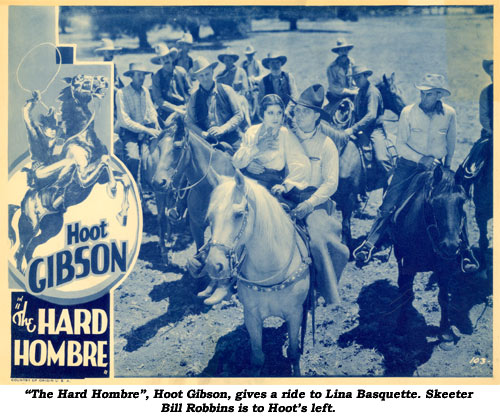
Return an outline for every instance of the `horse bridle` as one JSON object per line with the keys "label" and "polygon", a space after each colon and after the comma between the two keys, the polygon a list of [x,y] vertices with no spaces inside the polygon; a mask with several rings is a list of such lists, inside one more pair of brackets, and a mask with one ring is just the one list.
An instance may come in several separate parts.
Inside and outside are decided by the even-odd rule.
{"label": "horse bridle", "polygon": [[[190,185],[188,180],[188,185],[184,187],[175,187],[172,182],[171,187],[177,199],[183,199],[186,193],[190,190],[197,186],[207,177],[209,172],[212,167],[212,159],[215,149],[213,148],[216,144],[211,147],[209,160],[208,165],[206,172],[202,175],[200,179]],[[183,140],[182,153],[180,157],[171,177],[172,180],[176,177],[181,167],[182,160],[183,160],[189,146],[187,138],[187,133]],[[186,176],[183,174],[179,183],[182,183],[182,179]],[[182,191],[184,194],[180,195]]]}
{"label": "horse bridle", "polygon": [[228,279],[239,276],[238,275],[242,264],[246,256],[246,248],[245,244],[239,246],[239,243],[246,229],[248,221],[249,206],[247,201],[243,215],[243,218],[239,232],[235,237],[231,246],[221,243],[216,242],[211,239],[210,238],[200,251],[206,247],[212,247],[221,249],[228,261],[229,271],[228,277],[218,277],[213,279],[222,280]]}
{"label": "horse bridle", "polygon": [[[431,196],[431,191],[428,195],[424,202],[424,218],[426,225],[426,232],[428,237],[430,241],[434,252],[441,258],[445,260],[451,260],[455,258],[459,252],[461,248],[458,248],[456,253],[451,256],[447,256],[441,249],[439,244],[440,232],[435,213],[433,207],[430,202]],[[465,214],[462,214],[459,229],[460,227],[460,231],[463,229]],[[431,232],[433,231],[437,232],[434,234]]]}

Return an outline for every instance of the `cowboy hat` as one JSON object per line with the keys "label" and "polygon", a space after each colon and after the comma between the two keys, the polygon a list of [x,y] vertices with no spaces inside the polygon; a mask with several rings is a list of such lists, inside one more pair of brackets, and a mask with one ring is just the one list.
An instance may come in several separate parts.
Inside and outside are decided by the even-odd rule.
{"label": "cowboy hat", "polygon": [[291,96],[290,99],[294,104],[303,106],[312,109],[320,114],[322,118],[328,121],[331,121],[331,116],[327,112],[322,109],[323,101],[324,103],[325,92],[323,86],[320,84],[314,84],[303,91],[298,100],[294,100]]}
{"label": "cowboy hat", "polygon": [[125,77],[126,76],[129,77],[133,77],[134,72],[142,72],[148,74],[152,74],[152,72],[146,69],[146,67],[141,63],[133,62],[129,64],[129,70],[123,73]]}
{"label": "cowboy hat", "polygon": [[191,34],[189,33],[184,33],[181,38],[176,41],[177,46],[178,45],[183,44],[189,45],[193,45],[193,38]]}
{"label": "cowboy hat", "polygon": [[176,48],[173,48],[169,49],[167,45],[163,42],[161,42],[154,47],[156,55],[156,56],[150,59],[151,63],[158,65],[162,65],[161,59],[164,57],[168,56],[172,56],[175,61],[178,51]]}
{"label": "cowboy hat", "polygon": [[266,55],[268,56],[262,60],[262,65],[267,69],[271,68],[270,67],[270,61],[273,60],[280,60],[281,62],[281,66],[283,66],[287,61],[287,57],[283,55],[281,55],[276,52],[270,52]]}
{"label": "cowboy hat", "polygon": [[374,72],[366,67],[366,66],[359,65],[357,66],[353,66],[352,73],[352,75],[350,76],[354,77],[358,75],[365,74],[367,75],[367,77],[371,76],[373,73]]}
{"label": "cowboy hat", "polygon": [[490,67],[493,63],[493,60],[491,59],[484,59],[482,63],[483,68],[486,73],[489,74],[490,74]]}
{"label": "cowboy hat", "polygon": [[204,57],[198,57],[194,59],[193,64],[191,71],[193,75],[196,75],[201,72],[208,68],[212,68],[213,70],[219,64],[216,62],[209,63],[209,61]]}
{"label": "cowboy hat", "polygon": [[115,52],[123,50],[121,49],[123,48],[115,47],[114,48],[114,44],[112,40],[108,38],[103,38],[101,41],[101,46],[93,51],[95,52],[93,53],[100,54],[105,51],[111,51]]}
{"label": "cowboy hat", "polygon": [[255,54],[256,52],[256,51],[253,47],[252,45],[248,45],[245,49],[244,54],[247,55]]}
{"label": "cowboy hat", "polygon": [[222,53],[218,55],[218,60],[222,62],[224,62],[223,61],[225,57],[229,57],[233,59],[234,63],[235,62],[239,59],[239,55],[237,54],[232,50],[228,50],[224,53]]}
{"label": "cowboy hat", "polygon": [[444,96],[448,96],[451,94],[448,88],[446,80],[444,76],[439,74],[426,74],[423,78],[420,84],[415,84],[415,87],[420,90],[426,91],[435,89],[441,92]]}
{"label": "cowboy hat", "polygon": [[343,49],[347,49],[349,50],[353,48],[354,46],[353,44],[349,44],[344,38],[338,38],[336,42],[336,46],[331,49],[332,52],[336,53],[340,50]]}

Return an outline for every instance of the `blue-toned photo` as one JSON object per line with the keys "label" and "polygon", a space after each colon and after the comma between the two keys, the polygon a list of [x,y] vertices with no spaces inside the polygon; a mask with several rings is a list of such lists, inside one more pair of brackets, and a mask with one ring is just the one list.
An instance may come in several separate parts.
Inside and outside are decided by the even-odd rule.
{"label": "blue-toned photo", "polygon": [[[67,6],[58,8],[59,45],[76,44],[76,62],[106,62],[113,71],[108,84],[112,93],[113,135],[108,151],[122,161],[138,187],[142,208],[142,244],[133,271],[113,293],[114,345],[112,353],[115,377],[491,377],[493,373],[493,225],[493,8],[489,6],[361,6],[135,7]],[[38,193],[39,176],[64,159],[42,160],[51,147],[31,148],[33,193]],[[25,121],[31,145],[54,130],[54,145],[58,144],[58,127],[49,111],[38,123]],[[52,183],[46,207],[59,212],[66,182],[57,179]],[[82,91],[95,96],[100,84],[75,74]],[[39,98],[36,92],[26,98],[26,116]],[[14,257],[21,271],[27,258],[25,250]],[[101,150],[88,163],[98,165],[107,151]],[[103,178],[112,194],[114,184]]]}

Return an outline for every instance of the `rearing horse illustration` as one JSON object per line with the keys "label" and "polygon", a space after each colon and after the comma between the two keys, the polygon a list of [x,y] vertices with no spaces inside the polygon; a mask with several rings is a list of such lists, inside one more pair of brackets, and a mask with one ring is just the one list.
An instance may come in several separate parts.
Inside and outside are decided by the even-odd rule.
{"label": "rearing horse illustration", "polygon": [[[58,234],[63,225],[65,212],[68,207],[78,205],[88,197],[96,183],[107,184],[108,195],[112,198],[116,197],[118,181],[123,185],[123,199],[121,211],[116,216],[121,225],[126,225],[128,206],[128,193],[131,187],[130,181],[119,171],[114,172],[110,166],[110,158],[107,148],[98,137],[94,129],[95,106],[92,112],[88,106],[96,99],[102,99],[108,90],[109,82],[104,76],[77,75],[63,79],[67,86],[62,89],[58,97],[61,104],[61,123],[57,123],[57,114],[52,107],[48,114],[40,116],[40,123],[35,122],[31,116],[31,111],[34,105],[39,99],[39,95],[36,91],[23,110],[25,124],[27,128],[32,162],[31,169],[22,169],[28,173],[28,189],[20,205],[9,205],[9,237],[13,246],[16,242],[16,234],[12,226],[12,218],[19,209],[21,213],[18,224],[19,236],[19,247],[15,254],[16,266],[21,272],[24,260],[29,263],[36,248]],[[60,138],[54,138],[59,133]]]}

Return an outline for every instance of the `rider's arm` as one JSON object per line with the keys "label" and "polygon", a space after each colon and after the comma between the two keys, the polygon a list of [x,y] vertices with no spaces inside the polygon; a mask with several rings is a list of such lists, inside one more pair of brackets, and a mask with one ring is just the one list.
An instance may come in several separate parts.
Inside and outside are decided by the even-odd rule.
{"label": "rider's arm", "polygon": [[327,69],[326,73],[328,82],[328,91],[329,91],[337,96],[341,96],[350,95],[354,93],[352,89],[345,85],[345,81],[346,77],[342,69],[332,63]]}
{"label": "rider's arm", "polygon": [[363,131],[372,124],[374,123],[377,118],[378,109],[379,101],[379,96],[369,88],[367,92],[368,98],[367,111],[365,115],[356,123],[351,127],[353,132],[355,133],[359,131]]}
{"label": "rider's arm", "polygon": [[323,145],[323,149],[321,155],[321,173],[323,181],[322,183],[310,198],[307,200],[315,207],[325,202],[336,192],[338,184],[339,168],[339,161],[338,152],[332,140],[328,138],[326,138]]}
{"label": "rider's arm", "polygon": [[490,115],[489,108],[491,105],[488,100],[488,87],[482,90],[480,95],[479,102],[479,118],[481,125],[484,130],[490,134],[492,134],[492,127],[493,125],[489,115]]}
{"label": "rider's arm", "polygon": [[239,99],[237,95],[233,89],[229,86],[225,85],[221,85],[225,91],[227,95],[231,113],[232,117],[222,125],[220,127],[222,130],[221,134],[233,131],[240,125],[244,118],[244,116],[240,106],[239,105]]}
{"label": "rider's arm", "polygon": [[118,90],[116,93],[116,98],[117,116],[120,126],[133,132],[138,133],[144,132],[147,133],[149,129],[143,125],[135,121],[128,115],[124,102],[123,94],[123,90]]}
{"label": "rider's arm", "polygon": [[235,168],[239,169],[246,168],[258,151],[257,148],[257,142],[259,131],[260,125],[255,125],[250,127],[244,135],[240,147],[233,156],[232,161]]}
{"label": "rider's arm", "polygon": [[31,114],[34,107],[34,103],[32,100],[28,100],[25,104],[23,108],[23,118],[27,129],[29,134],[34,137],[38,136],[37,135],[35,128],[33,125],[32,114]]}
{"label": "rider's arm", "polygon": [[284,126],[280,131],[280,135],[279,140],[284,142],[285,161],[287,171],[287,175],[283,183],[286,193],[294,187],[296,187],[301,190],[305,189],[310,184],[311,168],[310,161],[301,145],[295,135],[291,134]]}
{"label": "rider's arm", "polygon": [[408,146],[408,141],[410,137],[411,133],[410,122],[410,112],[413,107],[405,107],[400,116],[398,127],[398,131],[396,147],[399,156],[408,160],[418,163],[423,156],[424,158],[424,154],[418,152],[412,148]]}
{"label": "rider's arm", "polygon": [[447,148],[447,152],[444,163],[446,167],[450,167],[454,153],[455,149],[456,141],[456,132],[457,128],[456,117],[456,113],[454,109],[448,107],[450,114],[449,124],[446,138]]}

